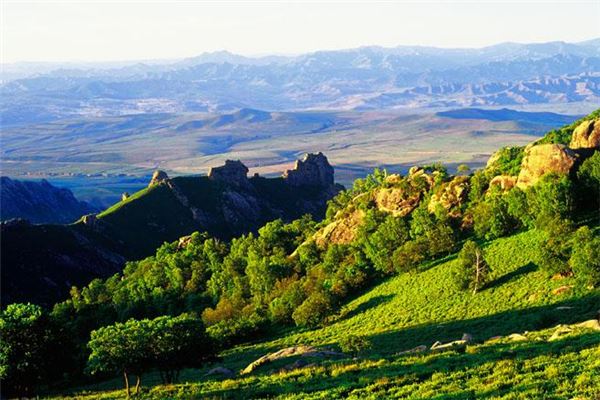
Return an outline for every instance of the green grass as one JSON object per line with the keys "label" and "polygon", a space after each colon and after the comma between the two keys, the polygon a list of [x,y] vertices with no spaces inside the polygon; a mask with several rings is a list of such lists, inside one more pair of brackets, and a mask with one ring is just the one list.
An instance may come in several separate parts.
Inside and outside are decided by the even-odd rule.
{"label": "green grass", "polygon": [[[312,367],[284,373],[274,372],[281,366],[267,365],[248,376],[233,379],[201,378],[206,369],[185,371],[179,385],[150,387],[159,382],[154,374],[145,377],[145,389],[142,398],[341,398],[385,398],[390,397],[455,399],[488,398],[555,398],[576,397],[596,399],[600,391],[600,333],[586,330],[577,331],[559,341],[547,342],[557,324],[572,323],[593,318],[600,305],[600,290],[578,287],[571,278],[552,280],[535,266],[535,254],[538,232],[531,231],[486,243],[487,258],[492,269],[492,283],[475,295],[455,289],[450,278],[455,265],[453,256],[427,265],[418,273],[399,275],[380,284],[346,304],[327,326],[311,330],[290,329],[273,335],[269,340],[237,347],[224,352],[222,365],[237,372],[261,355],[295,344],[307,344],[336,347],[341,338],[350,333],[369,337],[373,348],[356,360],[323,361]],[[396,353],[421,345],[431,346],[433,342],[459,339],[465,332],[473,335],[478,345],[468,346],[466,353],[453,352],[407,356]],[[72,392],[93,397],[117,398],[122,395],[120,379]],[[492,336],[527,332],[529,340],[523,342],[497,341],[485,343]],[[576,285],[559,294],[553,294],[555,288]]]}

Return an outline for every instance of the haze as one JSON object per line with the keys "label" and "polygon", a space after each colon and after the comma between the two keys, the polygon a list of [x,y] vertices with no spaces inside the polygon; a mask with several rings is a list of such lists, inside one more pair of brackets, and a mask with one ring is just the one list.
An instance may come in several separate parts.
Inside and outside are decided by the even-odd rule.
{"label": "haze", "polygon": [[330,2],[326,3],[238,2],[143,1],[41,2],[4,0],[2,4],[2,62],[33,61],[103,61],[183,58],[209,51],[226,50],[245,55],[302,53],[316,50],[348,48],[366,45],[394,46],[401,45],[424,45],[446,47],[479,47],[508,41],[521,42],[540,42],[558,40],[575,42],[599,36],[600,2],[461,2]]}

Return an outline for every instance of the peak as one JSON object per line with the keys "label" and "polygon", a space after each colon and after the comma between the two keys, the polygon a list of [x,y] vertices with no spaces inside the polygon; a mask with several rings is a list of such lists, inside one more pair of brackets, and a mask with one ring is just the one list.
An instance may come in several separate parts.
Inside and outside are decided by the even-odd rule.
{"label": "peak", "polygon": [[248,184],[247,179],[248,168],[239,160],[226,160],[224,165],[217,167],[211,167],[208,174],[209,179],[223,182],[237,186],[245,186]]}
{"label": "peak", "polygon": [[294,169],[285,171],[283,175],[287,182],[293,186],[313,186],[328,187],[334,184],[334,169],[329,163],[327,157],[322,153],[320,152],[316,154],[312,153],[305,154],[302,160],[297,160]]}
{"label": "peak", "polygon": [[152,176],[152,178],[149,184],[149,187],[152,186],[156,185],[168,180],[169,178],[166,172],[165,172],[161,170],[155,170]]}

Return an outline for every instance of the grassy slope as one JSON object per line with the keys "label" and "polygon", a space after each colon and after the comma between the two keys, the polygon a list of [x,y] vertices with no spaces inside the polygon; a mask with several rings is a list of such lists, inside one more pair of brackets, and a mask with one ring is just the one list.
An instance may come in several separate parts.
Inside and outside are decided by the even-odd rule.
{"label": "grassy slope", "polygon": [[[336,398],[342,396],[361,398],[399,397],[460,399],[489,397],[528,398],[554,394],[558,397],[600,394],[600,382],[592,378],[600,375],[600,334],[587,331],[577,332],[563,340],[552,342],[541,340],[553,334],[553,329],[530,334],[530,340],[523,342],[499,342],[469,347],[465,355],[454,352],[413,356],[397,356],[398,352],[423,344],[429,346],[435,341],[458,340],[465,331],[481,342],[495,336],[518,332],[542,330],[560,323],[571,323],[592,318],[600,306],[600,290],[574,287],[560,294],[552,294],[557,287],[574,284],[571,278],[550,280],[533,264],[537,231],[530,231],[494,241],[487,245],[488,259],[493,271],[493,281],[489,287],[476,295],[457,291],[450,282],[454,263],[452,257],[429,266],[421,272],[392,278],[353,300],[343,307],[335,322],[316,330],[292,330],[275,335],[272,340],[252,345],[240,346],[225,353],[223,365],[237,371],[261,355],[294,344],[334,345],[347,333],[366,335],[372,340],[374,348],[359,359],[324,362],[317,366],[285,373],[269,374],[274,366],[266,366],[249,376],[226,380],[202,378],[202,371],[186,371],[182,377],[183,385],[159,386],[145,392],[148,398],[237,398],[281,396],[287,398]],[[93,388],[106,390],[119,388],[121,381],[115,380]],[[109,399],[123,394],[119,391],[108,392],[102,394]],[[156,376],[148,376],[145,384],[156,383]]]}

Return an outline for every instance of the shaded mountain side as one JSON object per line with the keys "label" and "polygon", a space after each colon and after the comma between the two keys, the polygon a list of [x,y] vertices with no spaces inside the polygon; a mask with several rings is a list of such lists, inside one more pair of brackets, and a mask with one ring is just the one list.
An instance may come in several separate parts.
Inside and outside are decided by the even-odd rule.
{"label": "shaded mountain side", "polygon": [[77,200],[70,190],[56,187],[44,179],[38,182],[14,180],[3,176],[0,180],[0,219],[4,221],[14,218],[21,218],[26,219],[33,223],[70,223],[76,221],[83,215],[97,211],[94,207],[85,202]]}
{"label": "shaded mountain side", "polygon": [[120,270],[126,261],[149,256],[162,244],[200,230],[220,239],[227,240],[245,233],[255,231],[269,221],[279,219],[290,221],[309,213],[316,219],[323,219],[327,202],[344,187],[333,183],[334,171],[323,154],[307,155],[304,160],[298,162],[295,169],[288,171],[281,178],[245,177],[248,170],[240,161],[228,161],[224,166],[211,169],[208,176],[169,178],[163,171],[157,171],[148,187],[128,197],[98,215],[92,214],[83,217],[75,224],[62,226],[36,225],[15,221],[2,225],[2,302],[27,301],[50,304],[64,298],[72,285],[82,286],[96,277],[104,277]]}
{"label": "shaded mountain side", "polygon": [[443,117],[457,119],[480,119],[490,121],[512,121],[538,123],[549,125],[564,125],[573,122],[573,116],[567,115],[563,115],[550,112],[525,112],[513,110],[505,108],[496,110],[473,108],[465,108],[439,112],[436,115]]}

